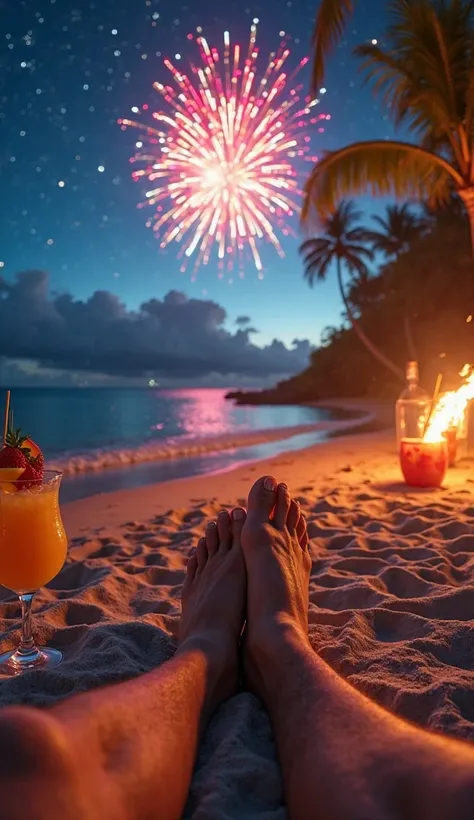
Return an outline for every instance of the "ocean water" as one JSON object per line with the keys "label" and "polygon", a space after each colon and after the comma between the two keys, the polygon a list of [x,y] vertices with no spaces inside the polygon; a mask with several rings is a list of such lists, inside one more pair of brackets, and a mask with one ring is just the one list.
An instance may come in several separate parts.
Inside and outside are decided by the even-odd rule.
{"label": "ocean water", "polygon": [[62,453],[109,448],[133,448],[147,443],[184,437],[190,438],[233,435],[238,432],[267,430],[304,425],[332,419],[331,411],[299,406],[238,407],[225,399],[226,389],[191,389],[169,390],[143,389],[49,389],[17,389],[12,392],[11,404],[14,411],[14,425],[20,427],[37,441],[47,456],[52,457]]}
{"label": "ocean water", "polygon": [[22,388],[11,391],[14,425],[33,437],[45,453],[48,465],[64,472],[62,499],[69,500],[108,491],[230,468],[241,462],[269,457],[277,453],[307,446],[323,439],[332,431],[360,423],[361,419],[354,420],[354,414],[302,406],[276,406],[240,407],[225,399],[226,390],[218,389],[60,389]]}

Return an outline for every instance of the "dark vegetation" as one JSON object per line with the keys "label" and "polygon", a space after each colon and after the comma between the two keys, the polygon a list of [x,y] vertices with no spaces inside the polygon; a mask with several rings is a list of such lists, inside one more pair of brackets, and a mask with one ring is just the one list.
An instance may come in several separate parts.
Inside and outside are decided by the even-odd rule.
{"label": "dark vegetation", "polygon": [[347,320],[346,312],[342,326],[326,328],[321,346],[313,352],[309,367],[297,376],[281,382],[271,391],[232,394],[233,398],[246,403],[291,403],[338,397],[357,397],[394,398],[402,389],[402,379],[375,357],[360,339],[360,331],[403,372],[405,362],[415,354],[420,364],[422,383],[431,390],[438,372],[443,372],[445,387],[459,384],[457,375],[462,366],[474,358],[474,273],[468,220],[458,207],[439,212],[423,230],[379,268],[377,275],[350,278],[347,290],[348,305],[359,328],[359,332]]}

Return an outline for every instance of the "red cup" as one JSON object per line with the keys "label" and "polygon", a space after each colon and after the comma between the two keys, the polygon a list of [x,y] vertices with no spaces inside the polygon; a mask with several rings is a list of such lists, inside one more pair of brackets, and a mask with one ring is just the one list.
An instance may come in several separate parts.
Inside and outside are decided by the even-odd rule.
{"label": "red cup", "polygon": [[400,464],[403,475],[407,484],[416,487],[439,487],[444,479],[448,465],[448,444],[446,440],[435,442],[430,442],[419,439],[402,439],[400,446]]}

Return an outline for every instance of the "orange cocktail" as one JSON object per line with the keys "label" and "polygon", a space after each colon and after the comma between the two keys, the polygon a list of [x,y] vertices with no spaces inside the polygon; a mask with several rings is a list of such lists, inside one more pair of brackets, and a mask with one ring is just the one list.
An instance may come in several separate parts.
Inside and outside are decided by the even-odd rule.
{"label": "orange cocktail", "polygon": [[16,482],[16,486],[0,485],[0,584],[20,594],[32,592],[52,580],[63,566],[67,550],[67,538],[61,519],[58,496],[59,480],[26,489],[21,488],[21,481]]}
{"label": "orange cocktail", "polygon": [[20,599],[22,610],[21,639],[17,649],[0,654],[0,674],[16,675],[28,669],[59,664],[63,655],[57,648],[36,646],[33,635],[31,619],[31,608],[35,591],[53,579],[64,565],[67,549],[67,539],[60,513],[58,496],[62,473],[43,470],[41,464],[41,470],[30,475],[27,479],[17,478],[17,473],[24,475],[28,468],[0,468],[0,584],[17,593]]}

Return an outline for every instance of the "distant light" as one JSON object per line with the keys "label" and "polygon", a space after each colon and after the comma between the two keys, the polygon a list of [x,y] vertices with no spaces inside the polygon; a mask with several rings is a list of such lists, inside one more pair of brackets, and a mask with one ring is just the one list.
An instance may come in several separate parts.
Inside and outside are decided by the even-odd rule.
{"label": "distant light", "polygon": [[280,38],[281,37],[284,37],[286,34],[287,33],[283,30],[282,29],[279,33]]}
{"label": "distant light", "polygon": [[119,57],[121,55],[121,51],[119,50],[115,50],[114,52],[114,56]]}
{"label": "distant light", "polygon": [[118,30],[114,28],[114,29],[111,30],[111,34],[115,36],[116,35],[118,34]]}
{"label": "distant light", "polygon": [[0,268],[3,268],[5,265],[6,264],[2,261],[0,261]]}
{"label": "distant light", "polygon": [[374,38],[374,39],[371,40],[372,45],[377,45],[378,41],[378,40]]}
{"label": "distant light", "polygon": [[22,61],[20,65],[21,65],[21,68],[25,68],[27,67],[27,63],[24,61]]}
{"label": "distant light", "polygon": [[181,55],[182,54],[178,53],[176,54],[175,55],[175,59],[179,60],[181,59]]}
{"label": "distant light", "polygon": [[83,86],[83,90],[87,91],[88,89],[89,91],[89,86],[88,84],[84,84]]}
{"label": "distant light", "polygon": [[49,238],[47,241],[47,245],[51,246],[52,244],[53,246],[54,240],[51,238]]}
{"label": "distant light", "polygon": [[259,18],[253,18],[253,22],[254,24],[258,24],[259,22]]}
{"label": "distant light", "polygon": [[137,141],[136,143],[136,147],[139,148],[143,147],[143,142],[141,141]]}
{"label": "distant light", "polygon": [[120,273],[118,272],[114,272],[113,275],[114,278],[118,278],[120,277]]}
{"label": "distant light", "polygon": [[446,353],[445,352],[440,354],[439,355],[440,358],[444,358],[446,357]]}
{"label": "distant light", "polygon": [[472,321],[473,317],[471,314],[466,318],[466,323],[470,323]]}
{"label": "distant light", "polygon": [[139,108],[137,106],[133,106],[131,109],[132,112],[135,113],[139,113]]}
{"label": "distant light", "polygon": [[57,182],[58,186],[58,187],[62,188],[65,187],[65,182],[62,180],[61,180]]}
{"label": "distant light", "polygon": [[23,131],[20,131],[20,136],[24,137],[26,135],[26,131],[25,130],[21,130]]}
{"label": "distant light", "polygon": [[99,165],[98,167],[98,171],[101,173],[103,173],[105,171],[105,167],[103,165]]}
{"label": "distant light", "polygon": [[149,387],[153,387],[156,386],[156,380],[154,379],[149,379],[148,383]]}
{"label": "distant light", "polygon": [[324,87],[320,89],[320,93],[323,94],[325,94],[327,91],[328,90]]}

